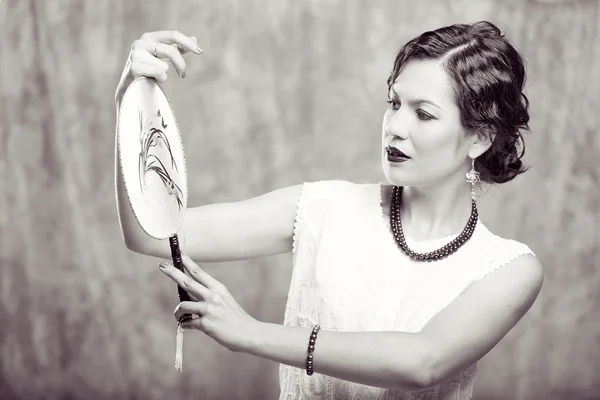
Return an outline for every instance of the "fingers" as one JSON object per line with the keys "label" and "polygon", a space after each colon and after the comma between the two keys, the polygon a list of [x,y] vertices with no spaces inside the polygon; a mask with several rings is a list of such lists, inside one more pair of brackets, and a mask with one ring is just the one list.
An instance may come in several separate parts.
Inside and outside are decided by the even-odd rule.
{"label": "fingers", "polygon": [[[188,53],[190,50],[187,48],[177,44],[174,46],[176,46],[178,50],[182,55]],[[196,49],[200,51],[200,53],[202,53],[202,49],[199,48],[198,42],[196,37],[192,36],[191,38],[196,44]]]}
{"label": "fingers", "polygon": [[175,68],[177,72],[180,77],[185,77],[186,63],[182,55],[176,47],[171,45],[167,45],[163,43],[151,43],[152,51],[151,49],[150,54],[155,55],[155,58],[164,59],[168,59]]}
{"label": "fingers", "polygon": [[203,324],[203,320],[199,317],[195,318],[194,318],[182,322],[182,327],[185,329],[194,329],[202,331],[204,330]]}
{"label": "fingers", "polygon": [[219,281],[214,278],[203,270],[186,254],[182,252],[181,255],[183,264],[185,269],[195,281],[199,282],[199,283],[213,292],[219,292],[224,289],[224,285]]}
{"label": "fingers", "polygon": [[170,64],[162,59],[155,57],[147,51],[140,51],[132,54],[132,58],[137,62],[153,65],[160,67],[167,73]]}
{"label": "fingers", "polygon": [[135,77],[142,76],[155,78],[158,82],[163,83],[167,80],[167,74],[165,69],[158,66],[142,63],[137,63],[135,66],[135,72],[132,65],[132,71]]}
{"label": "fingers", "polygon": [[159,265],[160,270],[166,275],[170,277],[174,281],[181,287],[189,293],[195,297],[199,299],[205,299],[210,298],[211,294],[209,289],[199,283],[190,277],[189,277],[170,264],[162,261]]}
{"label": "fingers", "polygon": [[[144,34],[139,40],[134,41],[130,56],[130,70],[135,78],[142,76],[154,78],[161,83],[167,81],[167,72],[169,63],[172,64],[180,77],[185,78],[186,63],[182,55],[190,51],[196,54],[202,54],[202,50],[198,45],[197,38],[185,36],[181,32],[175,31],[159,31]],[[145,66],[144,64],[150,65],[151,67]],[[161,71],[155,67],[160,67]]]}
{"label": "fingers", "polygon": [[197,41],[185,35],[178,31],[157,31],[144,34],[141,39],[144,41],[157,42],[167,44],[175,44],[180,47],[200,55],[203,51],[198,45]]}
{"label": "fingers", "polygon": [[150,55],[147,51],[134,50],[131,55],[132,59],[131,71],[135,77],[141,76],[152,77],[161,83],[167,80],[167,73],[170,65],[166,62]]}
{"label": "fingers", "polygon": [[132,63],[132,69],[138,70],[137,69],[139,63],[156,64],[152,59],[155,59],[164,63],[165,62],[159,59],[167,59],[175,68],[180,77],[184,77],[186,65],[185,61],[183,57],[176,47],[163,43],[139,40],[134,43],[132,47],[131,59]]}
{"label": "fingers", "polygon": [[206,304],[202,302],[196,302],[184,301],[179,304],[174,311],[175,320],[179,321],[183,315],[188,314],[196,315],[198,316],[202,316],[206,314]]}

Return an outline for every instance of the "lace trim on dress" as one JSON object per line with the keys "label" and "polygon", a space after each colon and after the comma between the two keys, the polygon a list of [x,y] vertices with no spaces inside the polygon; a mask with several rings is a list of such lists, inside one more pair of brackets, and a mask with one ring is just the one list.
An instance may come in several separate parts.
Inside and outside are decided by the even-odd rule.
{"label": "lace trim on dress", "polygon": [[304,194],[306,186],[306,182],[302,184],[298,201],[297,205],[295,218],[294,221],[293,231],[292,254],[292,266],[295,265],[298,243],[298,236],[299,228],[301,221],[304,201]]}
{"label": "lace trim on dress", "polygon": [[491,273],[495,271],[524,255],[530,254],[535,256],[534,252],[527,246],[521,243],[520,249],[516,252],[513,253],[508,257],[500,261],[494,261],[490,263],[490,268],[484,273],[477,278],[477,281],[480,280]]}
{"label": "lace trim on dress", "polygon": [[[479,276],[501,267],[520,255],[529,252],[527,248],[514,241],[503,240],[492,235],[479,220],[471,246],[465,246],[463,250],[464,258],[441,260],[439,264],[409,265],[407,260],[385,258],[395,254],[396,244],[386,224],[384,211],[381,205],[383,197],[381,182],[378,194],[376,184],[351,188],[348,192],[343,191],[346,184],[337,182],[316,183],[310,182],[303,185],[297,207],[293,232],[293,269],[283,325],[311,327],[318,322],[325,329],[344,331],[369,331],[386,324],[393,330],[400,318],[410,331],[421,324],[418,313],[421,306],[425,312],[432,312],[432,307],[439,307]],[[309,399],[314,400],[448,400],[468,400],[472,397],[477,368],[475,364],[448,380],[426,390],[409,392],[393,389],[378,388],[341,380],[317,373],[309,377],[302,369],[280,364],[280,399],[289,400]],[[378,307],[379,303],[372,301],[373,311],[359,319],[352,317],[357,311],[352,299],[342,302],[331,301],[331,296],[344,283],[335,284],[336,275],[327,275],[326,267],[333,268],[332,262],[343,262],[346,268],[361,268],[366,261],[382,262],[382,267],[371,272],[383,278],[373,282],[383,282],[384,274],[391,273],[404,283],[397,285],[383,285],[372,290],[385,291],[389,296],[381,296],[382,302],[392,297],[398,301],[398,307]],[[330,204],[335,203],[331,196],[362,196],[351,199],[351,205],[361,212],[360,217],[352,221],[356,230],[363,233],[364,246],[356,249],[356,262],[348,257],[342,258],[329,257],[332,249],[326,245],[320,248],[323,229],[346,229],[346,224],[340,228],[326,223],[339,222],[334,218],[328,219],[323,217]],[[446,270],[452,269],[456,278],[442,283],[428,282],[428,274],[422,270],[429,267],[432,274],[438,266]],[[413,287],[429,291],[428,297],[438,305],[411,303],[411,298],[416,292]],[[438,246],[440,241],[449,240],[450,236],[425,242],[429,246]],[[396,319],[385,320],[381,314],[398,312]],[[389,241],[380,246],[383,231]],[[316,280],[318,271],[323,272],[321,281]],[[376,207],[377,196],[380,201],[379,212]],[[367,253],[371,250],[381,250],[380,253]]]}

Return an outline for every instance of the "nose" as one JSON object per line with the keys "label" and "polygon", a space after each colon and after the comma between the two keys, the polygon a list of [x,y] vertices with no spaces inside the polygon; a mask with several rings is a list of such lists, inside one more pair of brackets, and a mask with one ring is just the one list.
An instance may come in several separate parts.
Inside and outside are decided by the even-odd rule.
{"label": "nose", "polygon": [[406,120],[403,116],[404,113],[401,108],[391,116],[387,122],[386,128],[385,130],[388,136],[392,136],[397,137],[401,139],[407,139],[409,135],[408,132],[408,124]]}

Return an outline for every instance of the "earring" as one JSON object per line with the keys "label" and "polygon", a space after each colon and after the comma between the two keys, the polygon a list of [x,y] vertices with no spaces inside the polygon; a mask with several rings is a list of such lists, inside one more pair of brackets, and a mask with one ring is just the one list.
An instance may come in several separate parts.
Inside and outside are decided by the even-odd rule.
{"label": "earring", "polygon": [[466,174],[466,178],[467,182],[471,184],[471,196],[474,201],[478,200],[477,199],[476,191],[478,188],[480,181],[480,174],[475,169],[475,159],[472,159],[472,163],[471,170],[467,173]]}

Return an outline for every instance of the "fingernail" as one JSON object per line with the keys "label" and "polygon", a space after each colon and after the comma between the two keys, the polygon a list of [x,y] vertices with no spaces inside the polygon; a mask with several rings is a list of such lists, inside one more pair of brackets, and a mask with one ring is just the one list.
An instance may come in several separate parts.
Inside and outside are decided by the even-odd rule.
{"label": "fingernail", "polygon": [[159,263],[159,268],[162,269],[166,269],[168,265],[166,263],[162,262]]}
{"label": "fingernail", "polygon": [[181,78],[185,78],[186,76],[186,72],[184,71],[181,76]]}
{"label": "fingernail", "polygon": [[198,44],[196,48],[198,54],[202,54],[203,52],[203,51],[199,46]]}

